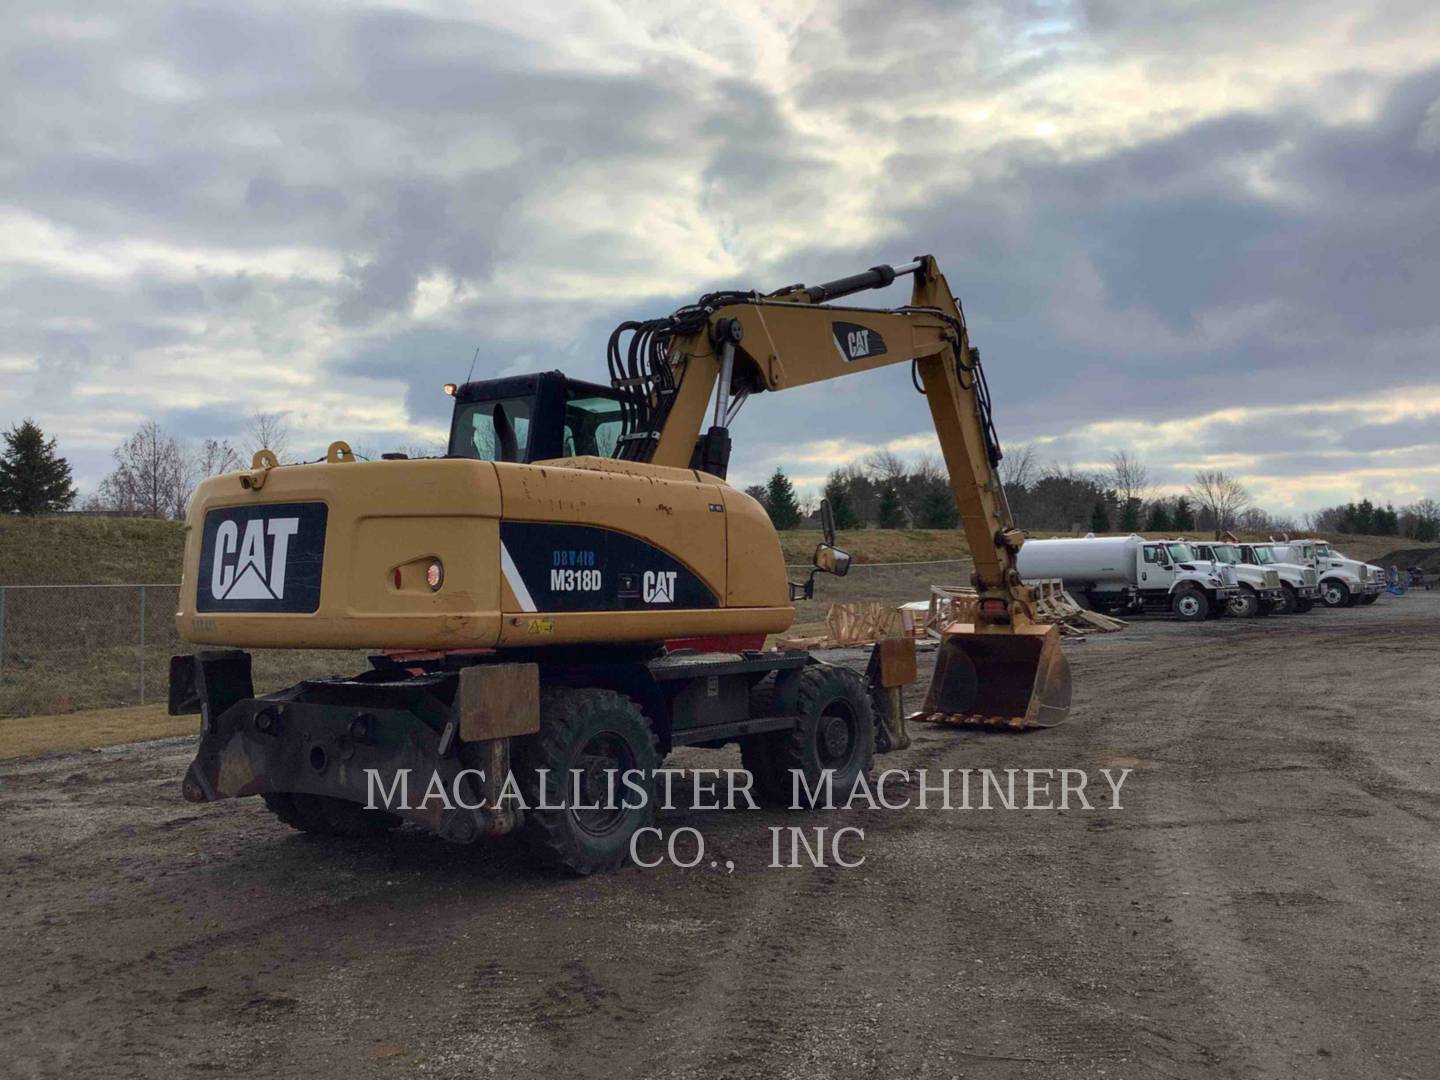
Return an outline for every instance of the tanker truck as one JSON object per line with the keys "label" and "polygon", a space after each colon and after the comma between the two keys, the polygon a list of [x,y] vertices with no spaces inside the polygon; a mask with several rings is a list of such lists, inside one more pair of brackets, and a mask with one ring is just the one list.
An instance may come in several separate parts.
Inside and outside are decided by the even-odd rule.
{"label": "tanker truck", "polygon": [[1223,542],[1193,541],[1188,543],[1196,558],[1210,561],[1218,566],[1232,566],[1236,572],[1239,592],[1229,603],[1229,614],[1237,617],[1250,618],[1282,611],[1285,607],[1285,598],[1278,569],[1244,563],[1238,544]]}
{"label": "tanker truck", "polygon": [[1062,579],[1071,594],[1097,611],[1172,613],[1186,622],[1221,616],[1240,591],[1235,567],[1199,563],[1188,544],[1172,541],[1151,541],[1134,534],[1123,537],[1089,537],[1074,539],[1028,539],[1021,548],[1017,567],[1023,581],[1032,582],[1048,579]]}

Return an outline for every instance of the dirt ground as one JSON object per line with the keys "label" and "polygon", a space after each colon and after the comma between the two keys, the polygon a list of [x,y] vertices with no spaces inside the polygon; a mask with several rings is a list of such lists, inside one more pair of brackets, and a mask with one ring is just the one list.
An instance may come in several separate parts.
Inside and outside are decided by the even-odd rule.
{"label": "dirt ground", "polygon": [[[292,835],[251,799],[197,808],[179,798],[188,739],[0,765],[0,883],[6,932],[0,942],[0,1073],[9,1076],[369,1076],[1042,1077],[1432,1077],[1440,1075],[1440,847],[1439,593],[1419,593],[1370,607],[1240,623],[1136,622],[1124,633],[1067,644],[1077,691],[1071,723],[1022,736],[921,728],[913,748],[880,760],[896,769],[1079,768],[1090,772],[1093,810],[750,812],[670,811],[661,824],[698,827],[707,842],[706,861],[577,880],[532,871],[514,841],[460,849],[408,829],[373,844]],[[770,869],[772,825],[863,827],[841,852],[859,868]],[[1134,768],[1114,810],[1098,769]],[[737,765],[735,753],[689,750],[671,764]]]}

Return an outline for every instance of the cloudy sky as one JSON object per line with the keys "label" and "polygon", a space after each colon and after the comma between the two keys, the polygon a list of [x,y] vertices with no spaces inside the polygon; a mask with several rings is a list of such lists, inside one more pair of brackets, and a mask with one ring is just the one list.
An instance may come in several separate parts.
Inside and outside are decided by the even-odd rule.
{"label": "cloudy sky", "polygon": [[[0,58],[0,425],[31,416],[59,440],[86,489],[104,476],[112,446],[150,417],[184,438],[242,437],[252,410],[284,410],[304,451],[341,437],[378,449],[441,440],[449,412],[440,384],[463,377],[478,346],[477,377],[553,368],[599,379],[606,335],[621,318],[660,315],[712,287],[777,288],[934,252],[963,300],[990,375],[1002,441],[1033,444],[1043,460],[1096,468],[1117,448],[1135,450],[1171,486],[1206,466],[1239,474],[1264,506],[1291,514],[1363,495],[1401,503],[1440,492],[1440,8],[1436,3],[948,3],[943,0],[610,2],[194,5],[143,2],[73,6],[11,0]],[[779,463],[806,484],[882,445],[915,454],[934,446],[907,372],[889,370],[753,401],[736,425],[735,482],[750,483]]]}

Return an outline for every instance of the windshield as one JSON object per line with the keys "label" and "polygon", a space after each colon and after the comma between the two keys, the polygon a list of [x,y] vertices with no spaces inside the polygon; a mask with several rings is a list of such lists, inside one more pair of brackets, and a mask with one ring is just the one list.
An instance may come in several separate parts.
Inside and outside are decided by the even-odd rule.
{"label": "windshield", "polygon": [[1237,564],[1241,561],[1238,547],[1233,545],[1217,545],[1211,546],[1215,561],[1228,564]]}
{"label": "windshield", "polygon": [[1179,543],[1169,543],[1164,545],[1169,553],[1172,559],[1177,562],[1188,562],[1194,560],[1193,552],[1187,544]]}
{"label": "windshield", "polygon": [[1252,549],[1257,564],[1272,564],[1277,562],[1274,553],[1270,548],[1257,546]]}
{"label": "windshield", "polygon": [[526,461],[533,399],[527,396],[522,397],[476,402],[465,406],[454,425],[450,455],[489,461]]}
{"label": "windshield", "polygon": [[622,429],[622,421],[619,403],[614,399],[602,397],[586,397],[571,400],[566,403],[563,451],[566,456],[587,455],[613,457]]}

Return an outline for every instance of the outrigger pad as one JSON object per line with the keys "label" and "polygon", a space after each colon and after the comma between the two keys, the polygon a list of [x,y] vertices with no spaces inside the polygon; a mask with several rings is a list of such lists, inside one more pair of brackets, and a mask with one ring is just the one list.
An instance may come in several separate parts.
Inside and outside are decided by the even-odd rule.
{"label": "outrigger pad", "polygon": [[970,624],[954,624],[945,631],[920,719],[938,722],[1021,728],[1054,726],[1067,719],[1071,700],[1071,678],[1068,663],[1061,649],[1058,627],[1027,625],[1000,631],[977,632]]}

